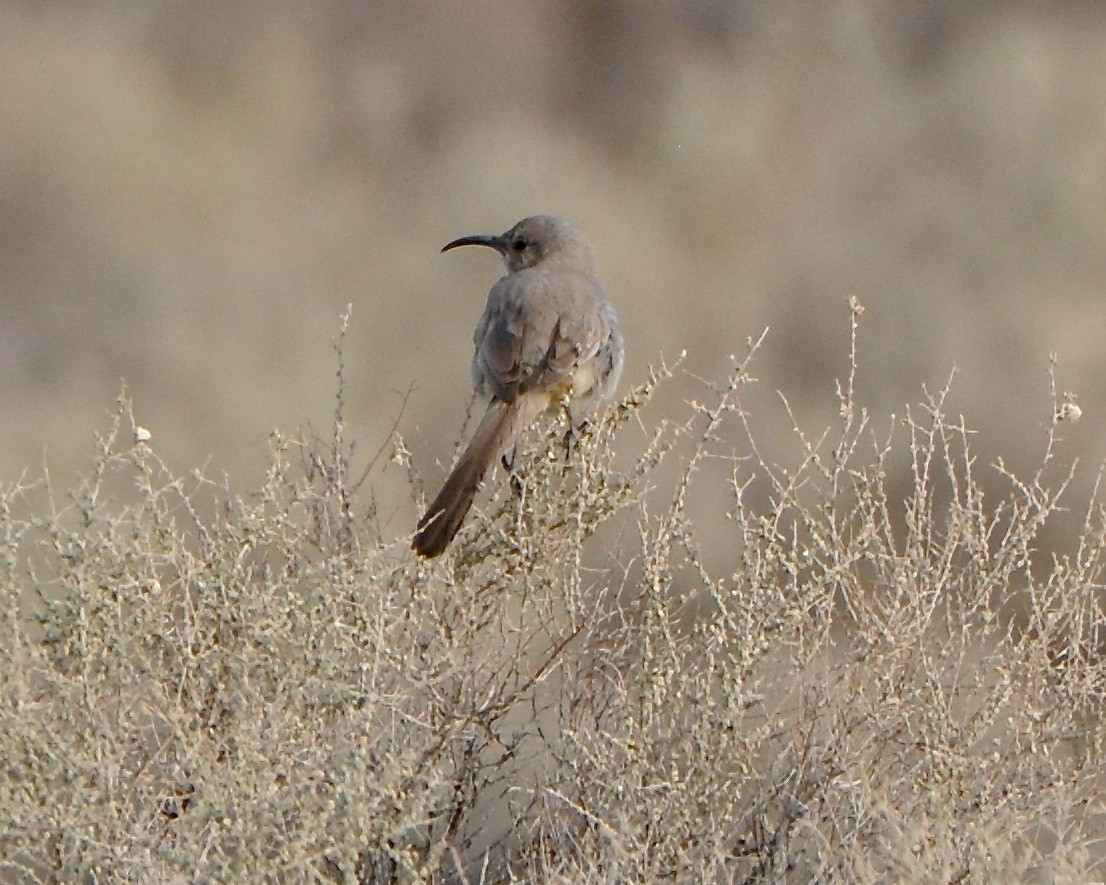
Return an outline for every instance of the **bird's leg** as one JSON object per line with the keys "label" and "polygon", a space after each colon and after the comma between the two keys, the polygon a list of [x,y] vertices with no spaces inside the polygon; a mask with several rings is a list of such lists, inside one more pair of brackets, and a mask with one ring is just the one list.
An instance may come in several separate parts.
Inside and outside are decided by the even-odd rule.
{"label": "bird's leg", "polygon": [[579,447],[581,439],[591,431],[591,423],[586,414],[575,415],[570,405],[566,403],[566,411],[568,427],[563,438],[563,443],[565,450],[565,465],[566,469],[571,465],[574,454]]}
{"label": "bird's leg", "polygon": [[517,497],[521,498],[523,494],[523,484],[522,479],[519,474],[515,469],[514,464],[516,454],[516,450],[512,448],[510,452],[503,455],[501,460],[504,468],[508,475],[511,488]]}
{"label": "bird's leg", "polygon": [[570,423],[564,435],[562,443],[564,448],[564,465],[566,469],[570,467],[572,463],[574,453],[578,447],[579,443],[579,439],[577,430],[574,424]]}

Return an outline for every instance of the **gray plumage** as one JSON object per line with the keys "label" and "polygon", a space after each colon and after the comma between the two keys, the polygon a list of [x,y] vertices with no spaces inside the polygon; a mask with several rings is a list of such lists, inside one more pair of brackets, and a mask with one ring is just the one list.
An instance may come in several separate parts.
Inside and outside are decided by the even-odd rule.
{"label": "gray plumage", "polygon": [[593,254],[581,232],[568,222],[549,216],[525,218],[501,236],[465,236],[444,246],[443,252],[461,245],[481,245],[497,249],[508,271],[490,290],[484,312],[475,328],[472,379],[476,392],[488,400],[487,410],[451,474],[419,522],[411,547],[423,557],[435,557],[444,551],[460,527],[484,476],[497,458],[513,451],[519,435],[544,411],[565,403],[575,424],[614,392],[621,374],[624,348],[617,317],[597,277]]}

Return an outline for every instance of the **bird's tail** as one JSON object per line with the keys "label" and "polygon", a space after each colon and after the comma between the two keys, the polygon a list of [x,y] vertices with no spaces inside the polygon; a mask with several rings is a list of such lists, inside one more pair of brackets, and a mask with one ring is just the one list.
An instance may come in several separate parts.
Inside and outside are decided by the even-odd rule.
{"label": "bird's tail", "polygon": [[472,504],[479,484],[498,455],[505,450],[513,432],[519,401],[510,404],[493,399],[471,440],[439,492],[418,524],[411,546],[420,556],[431,558],[440,555],[455,536]]}

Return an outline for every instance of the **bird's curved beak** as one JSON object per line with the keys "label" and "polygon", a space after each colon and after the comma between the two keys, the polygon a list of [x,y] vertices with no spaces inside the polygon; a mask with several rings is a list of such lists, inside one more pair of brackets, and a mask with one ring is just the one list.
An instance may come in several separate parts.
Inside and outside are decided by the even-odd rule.
{"label": "bird's curved beak", "polygon": [[502,235],[471,235],[456,239],[442,247],[441,253],[460,246],[475,245],[491,247],[502,254],[506,248],[504,239]]}

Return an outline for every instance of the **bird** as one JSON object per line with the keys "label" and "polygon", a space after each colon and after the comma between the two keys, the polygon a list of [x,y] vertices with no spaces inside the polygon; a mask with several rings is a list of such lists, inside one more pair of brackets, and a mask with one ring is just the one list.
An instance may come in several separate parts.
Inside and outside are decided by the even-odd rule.
{"label": "bird", "polygon": [[423,558],[434,558],[444,552],[458,531],[490,466],[501,456],[509,468],[519,436],[545,411],[567,407],[574,429],[615,392],[623,368],[624,343],[617,315],[598,278],[594,255],[583,233],[574,224],[551,215],[535,215],[522,220],[500,235],[468,235],[449,242],[440,251],[471,245],[490,247],[500,254],[507,272],[490,288],[484,310],[473,333],[472,384],[477,395],[488,402],[483,417],[442,487],[417,524],[411,546]]}

